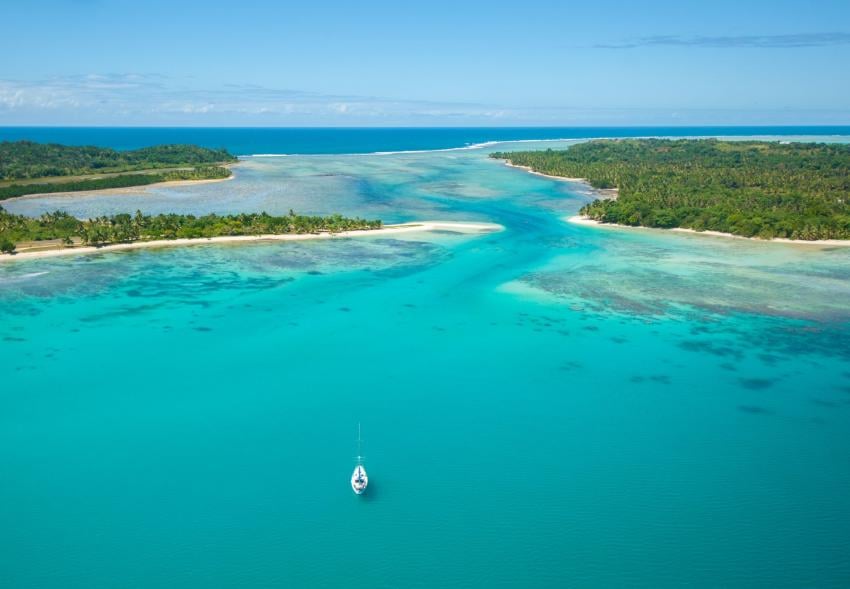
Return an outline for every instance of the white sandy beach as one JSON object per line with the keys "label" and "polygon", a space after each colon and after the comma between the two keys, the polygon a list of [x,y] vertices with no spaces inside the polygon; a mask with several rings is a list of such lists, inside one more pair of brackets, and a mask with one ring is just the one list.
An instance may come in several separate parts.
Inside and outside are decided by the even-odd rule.
{"label": "white sandy beach", "polygon": [[598,195],[603,199],[616,199],[618,195],[618,188],[604,189],[598,189],[591,186],[586,178],[577,178],[557,176],[545,174],[534,170],[528,166],[517,165],[505,160],[504,164],[508,167],[520,169],[530,174],[553,180],[582,184],[590,191]]}
{"label": "white sandy beach", "polygon": [[807,246],[811,245],[820,246],[837,246],[850,247],[850,240],[795,240],[784,238],[763,239],[754,237],[748,237],[710,230],[701,231],[685,228],[677,228],[667,229],[637,226],[630,226],[619,224],[600,222],[581,215],[577,215],[564,219],[570,223],[612,229],[667,231],[712,237],[731,238],[766,243],[780,243]]}
{"label": "white sandy beach", "polygon": [[531,167],[515,164],[509,161],[505,160],[504,163],[507,167],[515,168],[523,170],[531,174],[555,180],[588,184],[588,187],[590,187],[585,178],[578,178],[566,177],[550,175],[535,171]]}
{"label": "white sandy beach", "polygon": [[0,262],[20,261],[74,255],[80,255],[138,249],[186,246],[205,244],[268,241],[295,241],[393,235],[434,231],[448,231],[465,234],[480,234],[496,232],[505,229],[502,225],[490,223],[434,221],[425,221],[385,226],[381,229],[348,231],[336,233],[323,232],[312,234],[279,234],[231,236],[224,236],[205,238],[141,241],[100,246],[69,247],[36,251],[24,251],[14,254],[0,254]]}

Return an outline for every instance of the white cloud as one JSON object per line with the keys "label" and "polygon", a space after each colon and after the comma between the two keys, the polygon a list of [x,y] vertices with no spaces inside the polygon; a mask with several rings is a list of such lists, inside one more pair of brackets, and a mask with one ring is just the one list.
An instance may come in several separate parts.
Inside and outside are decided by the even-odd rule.
{"label": "white cloud", "polygon": [[0,80],[0,125],[252,126],[332,126],[453,125],[457,126],[522,125],[560,126],[699,124],[703,125],[758,124],[850,124],[850,110],[719,110],[667,108],[645,109],[603,109],[578,105],[568,105],[533,108],[514,108],[501,105],[394,99],[370,96],[320,94],[301,90],[277,89],[251,84],[228,84],[215,88],[198,88],[181,81],[154,74],[92,74],[51,78],[36,81]]}
{"label": "white cloud", "polygon": [[0,124],[178,124],[183,125],[226,124],[366,124],[417,118],[446,118],[465,117],[481,123],[504,115],[505,111],[489,106],[381,98],[377,97],[321,94],[297,90],[283,90],[254,85],[228,84],[215,89],[195,88],[158,75],[138,74],[89,74],[52,78],[34,81],[0,80]]}
{"label": "white cloud", "polygon": [[609,44],[596,44],[595,48],[612,49],[629,49],[641,47],[660,46],[721,48],[793,49],[845,45],[850,44],[850,33],[844,32],[820,32],[814,33],[765,35],[700,36],[659,35],[644,37],[625,42]]}

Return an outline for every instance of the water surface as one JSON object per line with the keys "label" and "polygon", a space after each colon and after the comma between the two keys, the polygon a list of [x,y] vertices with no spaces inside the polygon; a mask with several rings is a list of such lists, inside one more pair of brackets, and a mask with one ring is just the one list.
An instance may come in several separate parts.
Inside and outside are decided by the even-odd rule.
{"label": "water surface", "polygon": [[[375,587],[663,587],[696,586],[847,587],[850,572],[850,250],[762,243],[652,231],[599,230],[563,222],[591,197],[582,186],[536,177],[487,159],[485,149],[411,154],[246,158],[232,181],[183,187],[152,187],[68,198],[53,196],[9,202],[10,211],[34,214],[60,207],[82,216],[132,210],[222,213],[249,210],[355,214],[392,221],[420,219],[475,220],[502,223],[503,233],[475,237],[440,233],[313,242],[268,243],[145,250],[0,265],[0,530],[0,585],[19,588],[338,586],[352,581]],[[348,486],[360,420],[371,487],[366,497],[355,497]]]}

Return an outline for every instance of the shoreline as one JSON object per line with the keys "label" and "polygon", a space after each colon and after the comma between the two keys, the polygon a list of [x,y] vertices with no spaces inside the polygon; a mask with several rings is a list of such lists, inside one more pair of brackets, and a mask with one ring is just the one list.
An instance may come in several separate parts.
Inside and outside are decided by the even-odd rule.
{"label": "shoreline", "polygon": [[580,178],[566,177],[551,175],[536,171],[529,166],[515,164],[507,160],[502,160],[504,164],[508,167],[524,170],[528,173],[550,179],[569,182],[580,183],[587,185],[589,188],[593,189],[585,178]]}
{"label": "shoreline", "polygon": [[426,153],[477,150],[485,149],[497,145],[531,143],[560,143],[567,142],[578,143],[596,140],[665,138],[666,139],[704,139],[713,138],[727,140],[740,140],[755,139],[767,141],[810,141],[814,138],[841,139],[850,138],[850,134],[832,133],[820,134],[816,133],[812,134],[797,133],[789,134],[777,134],[773,133],[744,135],[710,134],[674,135],[665,134],[657,135],[612,136],[614,135],[525,139],[498,139],[452,147],[382,151],[371,151],[335,153],[331,152],[317,152],[261,153],[237,154],[239,158],[317,157],[332,157],[401,155]]}
{"label": "shoreline", "polygon": [[522,165],[514,164],[507,160],[502,160],[505,166],[522,170],[530,174],[553,180],[581,184],[594,194],[599,195],[602,200],[615,200],[618,196],[618,188],[612,188],[604,189],[592,187],[586,178],[579,178],[556,176],[547,174],[533,170],[531,167]]}
{"label": "shoreline", "polygon": [[110,191],[119,194],[123,192],[141,189],[154,186],[186,186],[200,184],[214,183],[228,181],[235,179],[236,175],[231,168],[241,162],[228,163],[220,166],[226,168],[231,171],[230,176],[223,178],[217,178],[194,180],[175,180],[129,186],[86,190],[54,192],[26,194],[24,195],[0,200],[0,207],[3,203],[29,199],[40,198],[57,196],[64,197]]}
{"label": "shoreline", "polygon": [[238,243],[266,241],[294,241],[392,235],[409,233],[439,231],[451,231],[462,234],[482,234],[498,232],[504,230],[504,226],[493,223],[475,222],[423,221],[389,225],[376,229],[369,229],[346,231],[335,233],[326,232],[298,234],[279,234],[220,236],[208,238],[185,238],[142,241],[95,246],[61,247],[36,251],[24,251],[13,254],[0,254],[0,263],[75,255],[79,255],[151,248],[176,247],[204,244]]}
{"label": "shoreline", "polygon": [[575,215],[564,219],[569,223],[602,228],[619,229],[638,229],[682,233],[712,237],[729,238],[765,243],[777,243],[791,245],[806,245],[850,247],[850,240],[837,240],[833,239],[823,240],[796,240],[785,238],[762,239],[755,237],[749,237],[711,230],[699,231],[687,228],[673,228],[667,229],[654,227],[636,226],[600,222],[583,215]]}

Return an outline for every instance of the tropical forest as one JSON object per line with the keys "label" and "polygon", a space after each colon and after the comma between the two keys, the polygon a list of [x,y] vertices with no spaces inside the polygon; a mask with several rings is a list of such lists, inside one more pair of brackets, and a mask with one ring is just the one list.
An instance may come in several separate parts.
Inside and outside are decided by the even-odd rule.
{"label": "tropical forest", "polygon": [[318,216],[299,215],[292,211],[282,216],[273,216],[264,212],[227,215],[212,214],[200,216],[177,214],[144,215],[140,210],[133,214],[120,214],[87,220],[81,220],[61,211],[45,214],[37,218],[11,214],[0,207],[0,253],[15,253],[18,243],[59,240],[67,246],[81,244],[98,246],[117,243],[185,238],[208,238],[222,236],[300,234],[381,229],[382,221],[345,217],[340,215]]}
{"label": "tropical forest", "polygon": [[682,227],[699,231],[712,230],[748,237],[808,240],[831,239],[850,239],[850,145],[841,144],[758,141],[728,141],[713,139],[624,139],[620,140],[596,140],[577,144],[565,150],[553,150],[493,153],[492,157],[548,175],[584,179],[595,189],[618,188],[617,199],[598,199],[584,206],[579,213],[599,222],[662,228]]}
{"label": "tropical forest", "polygon": [[225,179],[231,176],[231,171],[222,165],[236,162],[237,158],[223,149],[212,149],[191,145],[162,145],[126,151],[90,146],[71,146],[24,141],[10,142],[0,142],[0,200],[32,194],[106,189],[145,185],[164,181]]}

